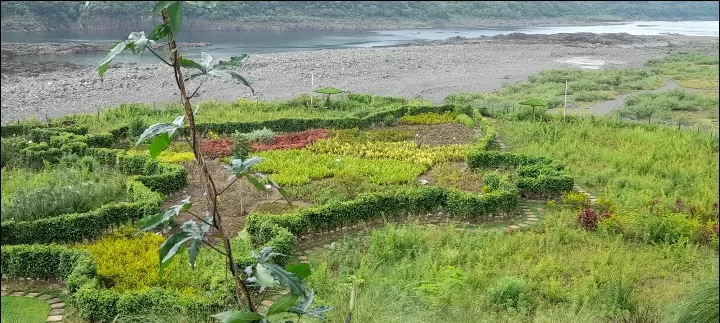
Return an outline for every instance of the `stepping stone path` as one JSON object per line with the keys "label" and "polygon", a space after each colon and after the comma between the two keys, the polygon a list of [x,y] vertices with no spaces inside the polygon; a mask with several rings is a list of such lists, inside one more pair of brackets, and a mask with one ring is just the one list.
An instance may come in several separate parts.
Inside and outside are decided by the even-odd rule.
{"label": "stepping stone path", "polygon": [[[50,295],[37,293],[33,292],[29,293],[22,291],[14,292],[9,296],[22,296],[32,298],[37,298],[45,301],[52,308],[47,318],[46,322],[62,322],[64,316],[65,306],[61,299],[55,297]],[[5,286],[2,286],[2,296],[7,296],[8,294]]]}

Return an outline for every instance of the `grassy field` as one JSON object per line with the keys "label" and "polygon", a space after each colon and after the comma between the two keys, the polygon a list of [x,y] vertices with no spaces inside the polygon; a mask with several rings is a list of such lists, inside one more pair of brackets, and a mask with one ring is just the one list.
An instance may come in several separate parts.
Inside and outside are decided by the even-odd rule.
{"label": "grassy field", "polygon": [[353,322],[596,322],[643,317],[649,321],[671,321],[678,314],[680,303],[693,288],[717,275],[718,260],[711,250],[683,244],[658,246],[629,243],[618,237],[586,232],[578,228],[574,213],[556,208],[546,215],[544,228],[539,231],[502,235],[487,233],[460,234],[450,227],[430,229],[422,227],[390,227],[373,232],[366,248],[348,242],[327,254],[325,263],[320,265],[310,278],[323,302],[335,306],[328,321],[342,321],[349,311],[351,286],[355,285]]}
{"label": "grassy field", "polygon": [[45,323],[51,307],[43,300],[35,298],[11,296],[4,296],[0,299],[1,305],[1,318],[2,322],[6,322],[10,323],[14,322],[31,323]]}
{"label": "grassy field", "polygon": [[654,73],[677,81],[681,85],[688,88],[698,89],[713,90],[717,92],[718,88],[719,68],[719,61],[717,56],[705,55],[701,53],[674,53],[662,59],[649,61],[648,64]]}

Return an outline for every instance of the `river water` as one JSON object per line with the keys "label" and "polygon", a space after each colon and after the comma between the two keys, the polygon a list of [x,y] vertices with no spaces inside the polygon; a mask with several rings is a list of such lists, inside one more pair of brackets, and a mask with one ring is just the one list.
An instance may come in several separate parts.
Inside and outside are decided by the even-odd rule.
{"label": "river water", "polygon": [[[189,42],[210,42],[212,46],[201,48],[190,48],[183,51],[189,57],[198,56],[201,51],[208,52],[217,57],[229,56],[241,53],[255,54],[327,49],[354,48],[362,48],[436,41],[458,36],[469,37],[492,36],[511,33],[546,34],[587,32],[598,33],[627,33],[633,35],[647,35],[678,34],[692,36],[701,36],[718,37],[720,23],[716,21],[643,21],[639,22],[619,23],[589,26],[537,27],[501,27],[445,29],[416,29],[361,31],[309,31],[285,32],[210,31],[183,31],[178,40]],[[81,42],[119,41],[128,33],[121,31],[53,31],[49,32],[4,32],[0,34],[2,43],[10,42],[33,43],[52,42],[56,43]],[[40,56],[24,57],[24,59],[55,60],[71,61],[78,63],[95,63],[103,57],[102,51],[61,56],[44,57]],[[140,59],[129,54],[122,54],[115,61],[140,62]]]}

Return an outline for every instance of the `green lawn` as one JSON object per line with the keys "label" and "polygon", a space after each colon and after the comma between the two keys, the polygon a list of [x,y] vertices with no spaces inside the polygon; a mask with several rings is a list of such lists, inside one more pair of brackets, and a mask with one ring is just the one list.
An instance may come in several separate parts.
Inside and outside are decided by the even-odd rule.
{"label": "green lawn", "polygon": [[45,323],[50,310],[50,306],[43,300],[35,298],[16,296],[3,296],[0,301],[1,305],[1,319],[3,323]]}

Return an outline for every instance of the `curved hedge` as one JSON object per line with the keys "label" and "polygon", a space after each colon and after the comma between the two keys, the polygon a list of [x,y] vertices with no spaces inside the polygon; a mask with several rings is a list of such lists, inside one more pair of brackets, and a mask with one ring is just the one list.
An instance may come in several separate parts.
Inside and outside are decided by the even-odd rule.
{"label": "curved hedge", "polygon": [[160,288],[151,288],[146,290],[123,293],[103,288],[98,280],[96,264],[87,251],[72,248],[60,245],[16,245],[12,246],[2,246],[0,254],[1,273],[9,278],[28,278],[57,279],[65,282],[71,297],[71,301],[77,309],[80,317],[92,321],[110,322],[118,315],[136,315],[151,310],[162,308],[167,310],[178,309],[196,309],[216,312],[221,311],[224,305],[224,299],[201,296],[192,297],[183,295]]}
{"label": "curved hedge", "polygon": [[[350,201],[335,203],[282,215],[254,214],[249,215],[246,222],[246,228],[254,245],[262,245],[269,242],[278,243],[281,239],[283,246],[294,243],[292,237],[285,234],[284,229],[294,236],[301,236],[314,231],[330,230],[364,221],[393,216],[437,211],[444,209],[451,216],[467,220],[486,219],[498,214],[507,213],[515,209],[517,205],[517,190],[507,188],[481,195],[445,189],[440,187],[412,188],[392,193],[383,193],[364,195]],[[280,234],[284,235],[283,239],[277,238]]]}
{"label": "curved hedge", "polygon": [[105,205],[85,213],[66,214],[54,217],[30,221],[3,221],[0,225],[0,240],[3,245],[62,242],[69,243],[78,242],[100,236],[110,228],[136,220],[140,219],[148,214],[157,213],[163,200],[163,193],[169,193],[185,187],[187,183],[187,174],[185,168],[179,165],[165,164],[146,156],[134,156],[126,155],[123,151],[103,148],[88,148],[84,151],[85,155],[95,157],[101,164],[116,167],[123,173],[131,175],[126,184],[128,202],[121,202]]}

